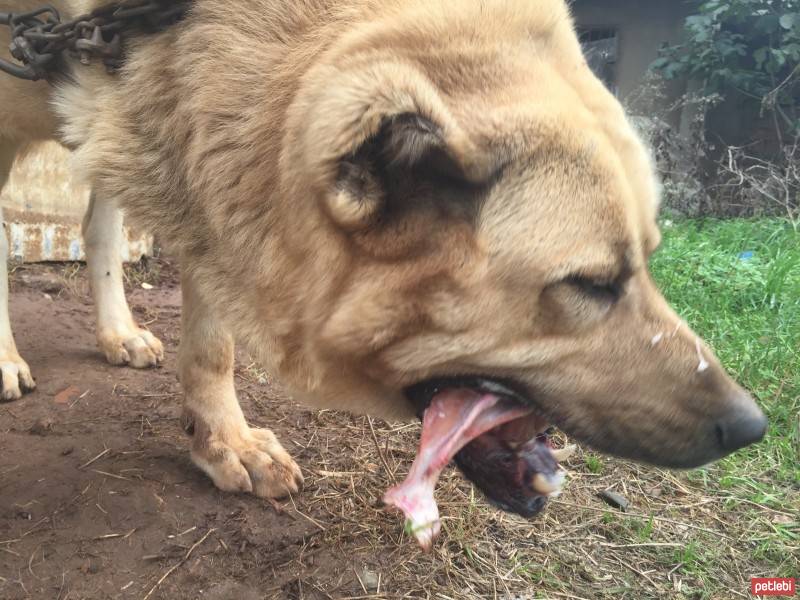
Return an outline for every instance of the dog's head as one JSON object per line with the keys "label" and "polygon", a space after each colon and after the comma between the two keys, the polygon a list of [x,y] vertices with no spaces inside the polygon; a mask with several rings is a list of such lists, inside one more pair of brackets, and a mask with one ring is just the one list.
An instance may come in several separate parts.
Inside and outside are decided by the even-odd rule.
{"label": "dog's head", "polygon": [[761,438],[766,421],[752,399],[728,376],[707,346],[669,307],[648,274],[648,261],[661,239],[656,223],[658,192],[649,158],[618,103],[586,67],[565,8],[560,2],[503,3],[479,16],[466,8],[457,15],[413,11],[345,37],[306,76],[290,112],[282,159],[283,213],[296,222],[282,240],[301,274],[293,354],[286,354],[284,373],[298,395],[321,404],[352,408],[388,417],[409,416],[442,388],[495,386],[516,402],[599,450],[664,466],[687,467],[703,464]]}

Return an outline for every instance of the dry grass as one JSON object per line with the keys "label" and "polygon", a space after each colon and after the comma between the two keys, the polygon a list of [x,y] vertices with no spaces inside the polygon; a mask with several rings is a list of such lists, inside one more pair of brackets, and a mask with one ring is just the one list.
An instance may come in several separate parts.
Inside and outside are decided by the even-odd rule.
{"label": "dry grass", "polygon": [[[304,493],[286,507],[300,512],[320,529],[318,544],[327,546],[379,577],[368,586],[358,572],[364,598],[697,598],[723,599],[748,598],[751,576],[797,576],[800,571],[800,497],[796,469],[789,458],[798,451],[796,402],[796,375],[782,363],[788,357],[765,347],[761,355],[749,350],[739,358],[722,353],[769,413],[773,426],[765,443],[708,468],[686,472],[671,472],[579,451],[566,464],[569,475],[563,494],[533,522],[492,509],[454,469],[447,470],[436,489],[443,520],[442,534],[430,555],[423,554],[404,532],[401,516],[383,511],[377,503],[385,490],[408,472],[418,440],[419,425],[393,425],[327,411],[315,414],[296,440],[309,483]],[[744,232],[740,241],[730,241],[712,229],[708,241],[691,241],[692,251],[702,254],[712,250],[727,260],[757,243],[744,235],[748,230],[755,236],[773,225],[733,222],[721,229],[728,236],[731,229]],[[751,337],[751,316],[722,306],[711,314],[705,310],[703,328],[737,341],[737,323],[742,337]],[[760,319],[786,323],[792,305],[772,302],[770,306],[757,306],[752,313]],[[302,583],[322,597],[342,598],[335,581],[315,580],[310,574]],[[714,298],[741,302],[740,285],[732,286],[730,274],[720,278]],[[609,488],[619,493],[631,503],[626,513],[604,504],[597,494]],[[673,280],[669,283],[673,301],[701,306]],[[774,254],[797,252],[796,237],[772,243]],[[683,234],[672,230],[662,253],[672,252]],[[241,375],[269,382],[252,364]],[[291,568],[304,574],[303,554],[295,558]],[[270,403],[270,416],[285,410],[282,403]],[[661,257],[660,268],[670,269],[668,255]],[[704,260],[713,265],[719,257],[708,254]],[[746,372],[737,368],[739,359],[748,364]],[[696,273],[685,285],[699,285]],[[284,591],[279,589],[267,597],[281,598]],[[764,269],[772,269],[776,262],[764,262]],[[760,286],[758,277],[752,275],[752,286]],[[718,348],[736,352],[718,341]],[[788,231],[776,222],[775,231]]]}
{"label": "dry grass", "polygon": [[[709,295],[719,306],[686,315],[695,326],[700,323],[724,358],[770,413],[773,425],[767,442],[706,469],[676,473],[603,457],[582,448],[565,465],[569,475],[563,494],[532,522],[491,508],[454,469],[446,470],[436,491],[443,519],[442,534],[430,554],[423,554],[403,530],[403,518],[380,507],[379,500],[387,488],[407,474],[420,436],[418,424],[389,424],[329,411],[305,412],[272,393],[274,382],[253,363],[238,367],[236,377],[251,384],[240,387],[254,424],[277,427],[282,420],[292,436],[283,435],[284,445],[300,460],[308,484],[301,495],[275,506],[309,525],[314,534],[278,568],[298,576],[291,598],[518,598],[729,599],[749,597],[750,576],[797,576],[800,571],[800,488],[793,456],[800,448],[796,365],[784,345],[800,338],[791,288],[774,289],[765,305],[742,301],[746,283],[760,293],[759,264],[744,263],[748,271],[721,271],[718,290],[710,293],[711,279],[691,268],[683,281],[663,258],[660,267],[673,275],[667,290],[690,307],[707,307]],[[754,249],[768,270],[778,263],[751,240],[728,242],[705,231],[703,239],[686,239],[686,251],[674,253],[686,264],[689,250],[704,254],[696,260],[710,268],[723,259],[739,264],[733,248]],[[141,418],[142,434],[162,438],[181,435],[173,420]],[[166,587],[191,553],[183,550],[148,585],[148,590],[162,577]],[[129,287],[160,280],[160,273],[146,266],[128,270]],[[631,502],[627,513],[605,505],[597,494],[610,488]],[[82,298],[85,282],[68,266],[63,272],[63,287]],[[312,560],[322,552],[351,571],[348,578],[335,569],[317,571]],[[770,236],[774,255],[797,256],[796,234],[777,245]],[[287,598],[287,587],[260,589],[265,598]],[[106,456],[98,449],[81,464],[94,470]],[[16,539],[0,542],[0,553],[17,553]],[[665,245],[674,251],[683,234],[672,230]],[[149,391],[151,396],[178,403],[172,392]],[[734,302],[742,304],[749,313],[736,313]],[[787,271],[796,279],[798,261]],[[152,598],[164,591],[156,585]],[[692,296],[689,284],[700,286]],[[115,395],[128,396],[120,386]],[[185,447],[182,436],[174,445]],[[360,591],[352,594],[354,579]],[[557,446],[568,442],[559,435]],[[732,306],[721,304],[729,296]],[[126,535],[120,528],[112,536]],[[31,531],[44,525],[34,522]]]}
{"label": "dry grass", "polygon": [[[532,597],[673,597],[682,590],[690,598],[702,585],[703,548],[718,554],[721,544],[728,556],[728,571],[716,573],[719,597],[735,597],[748,589],[751,568],[748,549],[738,545],[745,532],[728,533],[742,526],[736,512],[723,510],[727,497],[708,495],[675,475],[605,460],[600,474],[586,469],[586,455],[577,454],[567,466],[571,477],[563,495],[535,523],[491,509],[454,470],[447,473],[436,490],[443,517],[443,533],[431,556],[422,555],[403,531],[401,518],[374,508],[376,500],[395,479],[403,477],[411,459],[409,451],[418,441],[418,427],[376,425],[377,438],[391,470],[388,474],[376,458],[376,449],[363,419],[346,423],[346,437],[357,442],[345,456],[338,448],[323,458],[315,473],[316,490],[303,504],[331,517],[324,536],[329,544],[362,538],[364,554],[395,546],[390,588],[412,597],[506,597],[525,592]],[[625,514],[605,506],[596,493],[612,487],[631,501],[633,513]],[[776,516],[792,517],[788,513],[772,512]],[[337,425],[325,423],[326,430]]]}
{"label": "dry grass", "polygon": [[[797,518],[790,508],[780,510],[749,502],[739,502],[723,490],[711,491],[701,480],[718,478],[714,468],[693,475],[668,472],[578,451],[565,465],[569,475],[563,494],[533,522],[491,508],[454,469],[447,469],[435,491],[443,518],[442,534],[430,554],[423,554],[403,529],[402,516],[385,511],[378,502],[385,490],[408,472],[421,431],[417,424],[394,425],[330,411],[314,412],[296,439],[294,452],[305,456],[306,490],[282,507],[310,521],[320,532],[314,543],[378,576],[365,584],[358,567],[354,567],[366,598],[725,598],[748,597],[750,575],[776,575],[769,561],[755,559],[756,540],[776,525]],[[301,584],[323,597],[342,598],[337,581],[325,581],[308,574]],[[631,502],[627,513],[608,506],[597,495],[611,488]],[[273,417],[296,410],[282,403],[251,398]],[[298,574],[309,572],[302,552],[287,567]],[[251,364],[240,371],[241,378],[264,378]],[[266,597],[282,599],[285,589],[275,589]],[[560,445],[567,440],[560,434],[555,444]]]}

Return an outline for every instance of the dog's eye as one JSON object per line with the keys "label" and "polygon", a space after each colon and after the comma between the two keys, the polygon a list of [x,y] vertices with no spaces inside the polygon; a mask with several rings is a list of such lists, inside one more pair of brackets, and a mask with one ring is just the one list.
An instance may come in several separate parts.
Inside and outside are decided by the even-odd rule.
{"label": "dog's eye", "polygon": [[581,294],[599,302],[610,304],[617,303],[623,292],[623,285],[618,281],[607,281],[597,280],[582,276],[571,276],[564,281],[578,290]]}

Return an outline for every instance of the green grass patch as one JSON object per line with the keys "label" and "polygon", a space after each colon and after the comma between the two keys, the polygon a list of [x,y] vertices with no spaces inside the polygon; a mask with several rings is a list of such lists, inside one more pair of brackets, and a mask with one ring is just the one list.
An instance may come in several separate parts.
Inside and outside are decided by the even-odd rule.
{"label": "green grass patch", "polygon": [[601,459],[597,456],[591,453],[587,453],[585,460],[586,467],[588,471],[595,474],[600,474],[603,470],[603,463]]}
{"label": "green grass patch", "polygon": [[[738,539],[737,552],[748,552],[755,563],[768,565],[770,573],[795,575],[800,561],[800,406],[800,235],[781,219],[683,221],[663,226],[663,244],[650,263],[655,279],[673,307],[710,344],[731,374],[752,393],[771,421],[765,441],[733,454],[710,468],[689,472],[688,479],[694,486],[724,500],[722,517],[731,524],[730,534]],[[724,566],[724,558],[698,551],[700,547],[689,545],[673,558],[713,590],[715,578],[702,576]]]}
{"label": "green grass patch", "polygon": [[800,484],[800,299],[800,237],[788,223],[779,219],[683,221],[663,227],[664,241],[651,262],[654,277],[669,301],[677,311],[714,349],[725,366],[740,383],[750,390],[769,417],[770,425],[766,441],[736,454],[720,463],[719,485],[726,489],[737,489],[748,500],[781,505],[784,495],[771,493],[778,486]]}

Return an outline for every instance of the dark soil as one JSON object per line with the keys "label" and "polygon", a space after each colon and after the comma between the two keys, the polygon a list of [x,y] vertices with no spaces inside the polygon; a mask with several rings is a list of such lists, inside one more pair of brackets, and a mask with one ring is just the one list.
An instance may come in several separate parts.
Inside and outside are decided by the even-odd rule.
{"label": "dark soil", "polygon": [[[790,537],[794,514],[788,497],[772,508],[748,499],[737,506],[728,488],[714,487],[722,474],[716,465],[698,473],[674,473],[599,456],[581,447],[565,466],[568,476],[564,492],[532,522],[491,508],[453,468],[445,472],[435,492],[442,516],[442,534],[427,555],[404,532],[401,517],[381,509],[377,501],[389,486],[405,477],[419,439],[419,424],[389,424],[331,411],[312,411],[296,406],[241,352],[235,374],[239,397],[250,423],[273,430],[304,471],[306,486],[296,497],[278,502],[220,492],[188,459],[188,439],[179,426],[181,396],[174,365],[179,336],[180,295],[176,270],[165,260],[127,268],[129,299],[138,320],[152,329],[166,345],[166,364],[157,370],[143,371],[108,366],[95,345],[92,305],[83,271],[78,265],[24,266],[12,273],[11,313],[18,346],[37,379],[38,389],[17,402],[0,405],[0,600],[35,599],[211,600],[424,598],[470,600],[478,598],[663,599],[726,599],[746,595],[750,576],[791,576],[797,550]],[[603,502],[611,490],[629,503],[626,513]],[[764,562],[774,552],[775,563]]]}
{"label": "dark soil", "polygon": [[[167,358],[162,369],[143,371],[109,366],[95,345],[93,312],[83,272],[75,266],[25,266],[12,274],[11,317],[19,350],[31,367],[39,388],[16,403],[0,404],[0,598],[56,598],[60,600],[86,598],[196,598],[248,600],[258,598],[321,598],[363,595],[383,561],[380,556],[335,544],[323,541],[328,515],[302,502],[320,490],[311,477],[303,496],[289,502],[272,503],[248,496],[223,494],[189,461],[186,437],[179,425],[181,393],[174,368],[179,335],[180,294],[174,269],[163,263],[156,274],[134,270],[131,274],[129,300],[138,319],[149,327],[165,344]],[[319,463],[320,456],[308,440],[316,431],[315,413],[295,407],[271,388],[264,376],[244,360],[237,369],[237,385],[244,410],[252,423],[272,428],[302,467]],[[141,289],[141,278],[158,280],[154,290]]]}

